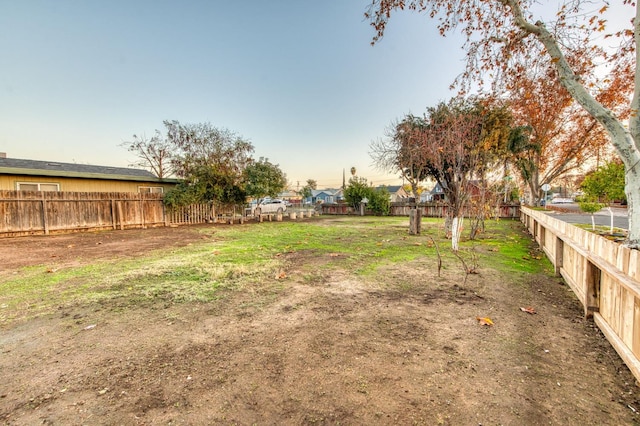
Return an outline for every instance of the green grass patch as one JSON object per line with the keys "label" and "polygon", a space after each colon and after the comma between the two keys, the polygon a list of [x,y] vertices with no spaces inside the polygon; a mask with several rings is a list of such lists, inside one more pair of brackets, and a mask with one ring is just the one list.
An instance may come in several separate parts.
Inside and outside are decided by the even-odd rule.
{"label": "green grass patch", "polygon": [[481,266],[492,268],[498,271],[511,274],[518,273],[524,273],[531,274],[552,271],[552,265],[538,248],[537,244],[532,241],[532,236],[528,234],[520,222],[510,220],[492,221],[487,221],[486,230],[476,240],[463,242],[462,246],[466,248],[478,249]]}

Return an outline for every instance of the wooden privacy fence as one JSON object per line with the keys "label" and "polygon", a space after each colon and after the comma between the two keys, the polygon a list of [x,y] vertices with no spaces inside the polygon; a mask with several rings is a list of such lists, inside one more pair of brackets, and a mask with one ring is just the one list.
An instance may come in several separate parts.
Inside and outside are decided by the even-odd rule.
{"label": "wooden privacy fence", "polygon": [[[246,211],[243,206],[206,203],[173,208],[166,207],[163,202],[163,194],[132,193],[20,191],[0,191],[0,237],[18,236],[94,230],[141,228],[160,226],[222,222],[233,223],[237,220],[243,222],[251,211]],[[311,213],[306,211],[307,217],[311,217]],[[302,219],[306,214],[299,214]]]}
{"label": "wooden privacy fence", "polygon": [[[421,212],[421,217],[436,217],[441,218],[446,216],[447,210],[446,204],[442,203],[422,203],[417,205]],[[359,214],[359,211],[355,211],[352,207],[344,203],[334,204],[325,203],[320,205],[323,214],[336,215]],[[505,204],[498,207],[494,212],[499,218],[509,218],[516,219],[520,217],[520,204]],[[391,203],[390,212],[390,216],[409,216],[411,210],[415,208],[413,204],[396,202],[398,203]],[[367,214],[372,214],[369,210],[365,210]]]}
{"label": "wooden privacy fence", "polygon": [[[448,207],[443,203],[421,203],[417,205],[421,212],[421,217],[437,217],[441,218],[446,216]],[[492,214],[500,218],[511,218],[515,219],[520,217],[520,204],[502,204],[491,211]],[[395,216],[409,216],[410,210],[414,208],[412,204],[404,203],[391,203],[391,208],[390,215]]]}
{"label": "wooden privacy fence", "polygon": [[68,231],[98,229],[120,229],[162,225],[166,225],[162,194],[84,192],[22,191],[0,191],[0,236],[10,236],[54,233]]}
{"label": "wooden privacy fence", "polygon": [[583,305],[586,317],[592,317],[598,326],[638,380],[640,380],[640,251],[633,250],[538,211],[522,207],[520,218],[554,265],[556,273],[564,278]]}
{"label": "wooden privacy fence", "polygon": [[194,204],[192,205],[166,209],[166,219],[169,224],[197,224],[209,222],[214,218],[215,211],[211,204]]}

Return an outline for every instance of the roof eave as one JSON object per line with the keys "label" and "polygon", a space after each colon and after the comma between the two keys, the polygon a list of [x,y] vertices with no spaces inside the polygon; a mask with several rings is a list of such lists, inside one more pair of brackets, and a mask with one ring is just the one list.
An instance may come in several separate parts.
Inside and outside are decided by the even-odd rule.
{"label": "roof eave", "polygon": [[8,168],[0,167],[0,175],[23,175],[36,176],[59,177],[89,179],[112,180],[121,180],[143,182],[174,183],[178,183],[178,179],[162,179],[152,176],[140,176],[93,173],[86,173],[67,171],[45,170],[14,168]]}

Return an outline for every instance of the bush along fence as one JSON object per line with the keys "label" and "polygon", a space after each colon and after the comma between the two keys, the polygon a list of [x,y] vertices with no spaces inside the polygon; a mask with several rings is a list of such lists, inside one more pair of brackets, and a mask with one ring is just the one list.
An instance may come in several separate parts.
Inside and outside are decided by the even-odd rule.
{"label": "bush along fence", "polygon": [[521,220],[554,265],[556,274],[563,277],[583,305],[585,317],[592,318],[638,380],[640,380],[640,251],[633,250],[595,234],[554,218],[542,212],[522,207],[521,212]]}

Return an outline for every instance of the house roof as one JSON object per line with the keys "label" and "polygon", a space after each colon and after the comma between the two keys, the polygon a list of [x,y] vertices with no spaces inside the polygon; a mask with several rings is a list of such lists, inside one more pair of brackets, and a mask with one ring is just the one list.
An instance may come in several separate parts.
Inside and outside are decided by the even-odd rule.
{"label": "house roof", "polygon": [[312,190],[312,197],[316,197],[321,194],[325,194],[330,196],[334,196],[341,193],[343,189],[324,189],[320,190]]}
{"label": "house roof", "polygon": [[288,190],[280,193],[278,195],[279,198],[292,198],[299,197],[299,195],[297,192]]}
{"label": "house roof", "polygon": [[175,179],[159,179],[149,171],[140,169],[118,167],[100,166],[83,164],[67,163],[9,158],[0,158],[0,174],[7,175],[26,175],[83,178],[119,180],[154,182],[175,182]]}
{"label": "house roof", "polygon": [[400,185],[393,186],[389,185],[381,185],[376,188],[379,189],[385,188],[391,194],[393,194],[403,189],[404,188]]}
{"label": "house roof", "polygon": [[436,184],[432,190],[429,192],[433,195],[440,194],[444,193],[442,186],[438,183],[436,183]]}

